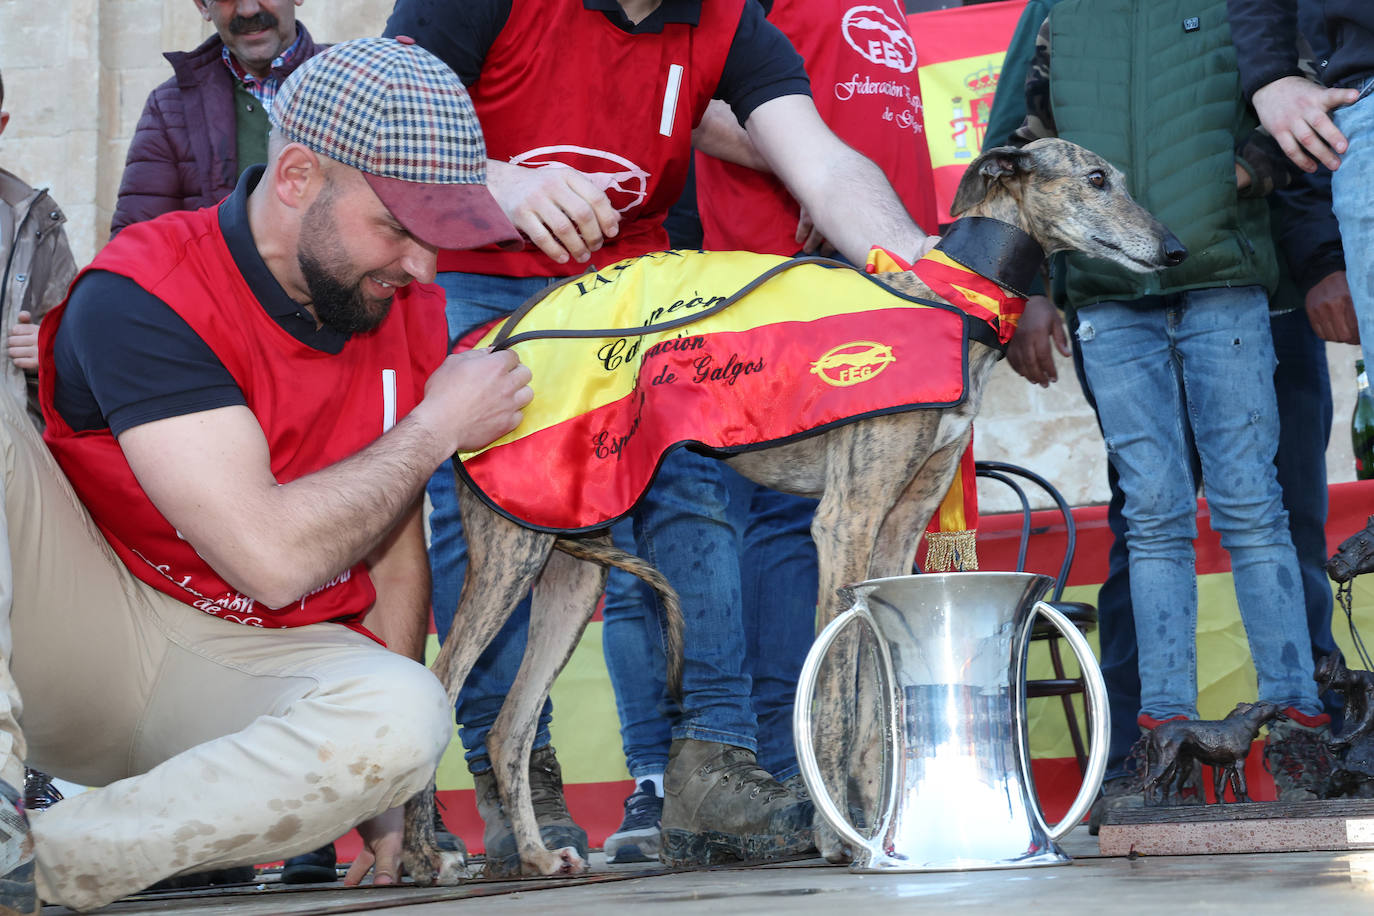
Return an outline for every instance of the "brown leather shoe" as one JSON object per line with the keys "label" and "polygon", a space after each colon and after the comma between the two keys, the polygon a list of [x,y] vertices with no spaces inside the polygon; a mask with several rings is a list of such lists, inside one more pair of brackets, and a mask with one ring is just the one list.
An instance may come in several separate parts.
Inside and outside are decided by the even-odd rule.
{"label": "brown leather shoe", "polygon": [[[588,842],[586,833],[572,818],[566,806],[560,768],[552,745],[532,751],[530,767],[530,778],[532,799],[541,837],[548,848],[574,847],[585,862],[588,856]],[[485,875],[489,877],[519,876],[522,870],[513,829],[502,805],[493,772],[489,770],[474,775],[478,810],[484,821]]]}
{"label": "brown leather shoe", "polygon": [[803,853],[813,847],[813,806],[809,800],[800,799],[758,766],[753,752],[736,746],[690,739],[674,740],[665,773],[662,862],[674,866],[715,865],[723,862],[765,860]]}

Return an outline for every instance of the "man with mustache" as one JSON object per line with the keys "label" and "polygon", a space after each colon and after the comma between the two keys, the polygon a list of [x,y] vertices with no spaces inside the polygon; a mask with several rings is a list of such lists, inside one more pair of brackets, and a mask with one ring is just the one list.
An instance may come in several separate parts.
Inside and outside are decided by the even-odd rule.
{"label": "man with mustache", "polygon": [[269,110],[280,83],[302,63],[324,49],[295,18],[295,9],[305,0],[192,0],[203,19],[213,24],[217,32],[193,51],[165,53],[175,74],[150,93],[129,148],[111,226],[112,235],[128,225],[176,210],[196,209],[218,203],[232,191],[244,169],[266,160]]}
{"label": "man with mustache", "polygon": [[[12,391],[0,390],[0,814],[0,914],[37,913],[37,898],[85,911],[173,875],[275,860],[305,852],[357,826],[366,845],[346,880],[398,880],[402,803],[428,784],[451,735],[450,706],[438,680],[418,662],[427,631],[429,578],[421,516],[423,484],[456,451],[481,447],[517,426],[532,396],[529,372],[511,352],[447,355],[442,293],[432,286],[438,249],[518,244],[518,235],[487,189],[485,144],[467,93],[449,68],[411,42],[368,38],[340,44],[305,64],[281,86],[265,165],[250,168],[220,206],[173,213],[132,226],[108,243],[39,328],[40,401],[48,427],[41,441]],[[18,793],[26,763],[94,789],[26,814]]]}

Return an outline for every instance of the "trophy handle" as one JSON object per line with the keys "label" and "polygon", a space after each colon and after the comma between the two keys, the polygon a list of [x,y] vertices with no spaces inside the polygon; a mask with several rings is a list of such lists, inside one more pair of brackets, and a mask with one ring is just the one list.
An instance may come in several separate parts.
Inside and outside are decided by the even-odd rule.
{"label": "trophy handle", "polygon": [[800,771],[817,810],[824,819],[855,852],[869,846],[870,841],[861,835],[847,819],[829,794],[817,762],[812,735],[812,705],[821,663],[833,643],[845,626],[856,618],[864,620],[881,646],[882,640],[860,600],[833,620],[818,635],[804,662],[800,673],[794,706],[793,723],[795,748]]}
{"label": "trophy handle", "polygon": [[[1085,681],[1088,712],[1091,728],[1089,762],[1078,796],[1060,822],[1052,827],[1044,824],[1052,840],[1058,840],[1080,822],[1087,813],[1100,788],[1106,765],[1110,719],[1105,686],[1098,664],[1086,639],[1072,622],[1045,600],[1035,603],[1031,617],[1032,622],[1036,613],[1043,615],[1061,634],[1073,649]],[[1032,812],[1044,823],[1043,815],[1037,806]],[[1024,676],[1020,685],[1024,695]],[[1023,731],[1026,726],[1024,718],[1021,725]]]}

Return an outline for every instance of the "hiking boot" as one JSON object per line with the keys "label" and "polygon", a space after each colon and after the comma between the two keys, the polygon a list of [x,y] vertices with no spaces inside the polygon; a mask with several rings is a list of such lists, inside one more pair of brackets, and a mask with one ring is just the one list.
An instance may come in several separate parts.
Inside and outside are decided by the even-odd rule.
{"label": "hiking boot", "polygon": [[[552,745],[532,751],[530,765],[530,783],[533,805],[541,836],[549,850],[572,846],[585,861],[588,855],[587,833],[570,817],[564,798],[561,771]],[[522,869],[512,825],[504,812],[492,769],[474,775],[478,811],[484,820],[485,876],[490,877],[520,876]]]}
{"label": "hiking boot", "polygon": [[334,882],[338,879],[336,850],[334,844],[330,843],[313,851],[286,859],[283,866],[280,879],[283,884],[306,884]]}
{"label": "hiking boot", "polygon": [[27,818],[20,793],[7,782],[0,781],[0,916],[36,916],[42,909],[36,893],[34,851]]}
{"label": "hiking boot", "polygon": [[1098,797],[1090,808],[1089,819],[1089,834],[1096,837],[1099,833],[1100,827],[1109,814],[1117,811],[1143,807],[1144,803],[1140,778],[1133,774],[1129,774],[1104,780]]}
{"label": "hiking boot", "polygon": [[445,852],[459,852],[467,859],[467,851],[462,839],[448,829],[440,813],[441,804],[436,797],[434,806],[433,825],[437,848]]}
{"label": "hiking boot", "polygon": [[735,861],[764,860],[803,853],[813,846],[813,805],[798,798],[757,765],[754,752],[736,746],[690,739],[673,740],[665,775],[662,861],[671,866],[700,866]]}
{"label": "hiking boot", "polygon": [[661,846],[661,821],[664,803],[652,780],[643,780],[625,800],[623,820],[617,830],[606,839],[604,849],[607,861],[614,864],[657,861]]}
{"label": "hiking boot", "polygon": [[1279,802],[1316,800],[1332,797],[1332,780],[1337,763],[1327,744],[1330,738],[1330,716],[1324,713],[1308,716],[1290,706],[1282,712],[1283,717],[1270,723],[1264,754],[1266,768],[1273,777]]}
{"label": "hiking boot", "polygon": [[806,802],[811,802],[811,796],[808,788],[801,774],[797,773],[781,782],[781,784],[799,800]]}
{"label": "hiking boot", "polygon": [[[1186,775],[1181,787],[1176,776],[1166,785],[1160,786],[1147,794],[1144,785],[1151,776],[1148,754],[1149,734],[1155,727],[1166,722],[1191,721],[1182,713],[1161,721],[1143,712],[1136,718],[1141,735],[1128,756],[1136,762],[1135,771],[1138,775],[1137,790],[1141,792],[1142,806],[1160,806],[1205,805],[1206,801],[1201,764],[1194,761],[1191,773]],[[1138,807],[1130,801],[1106,802],[1106,808],[1127,807]]]}

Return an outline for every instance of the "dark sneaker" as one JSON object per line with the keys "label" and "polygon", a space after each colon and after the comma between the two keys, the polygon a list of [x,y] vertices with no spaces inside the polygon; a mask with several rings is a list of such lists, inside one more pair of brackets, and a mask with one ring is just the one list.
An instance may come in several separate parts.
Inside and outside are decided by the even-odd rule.
{"label": "dark sneaker", "polygon": [[[587,833],[574,822],[566,806],[560,768],[552,745],[532,751],[530,767],[530,780],[533,805],[541,836],[548,849],[573,847],[585,861],[588,855]],[[484,821],[485,875],[489,877],[519,876],[522,870],[513,829],[504,811],[492,770],[474,775],[478,810]]]}
{"label": "dark sneaker", "polygon": [[680,738],[672,743],[665,778],[662,861],[671,866],[715,865],[723,862],[765,860],[803,853],[813,847],[813,804],[798,798],[757,765],[754,753],[737,746]]}
{"label": "dark sneaker", "polygon": [[334,844],[330,843],[313,851],[289,858],[285,860],[280,879],[283,884],[306,884],[335,882],[338,878],[336,850]]}
{"label": "dark sneaker", "polygon": [[1266,767],[1273,777],[1279,802],[1318,800],[1331,797],[1332,779],[1337,763],[1327,744],[1330,739],[1330,717],[1324,713],[1311,716],[1300,713],[1294,707],[1287,707],[1280,718],[1270,723],[1264,754]]}
{"label": "dark sneaker", "polygon": [[63,799],[63,795],[53,784],[50,776],[40,771],[25,768],[25,810],[42,810],[50,807]]}
{"label": "dark sneaker", "polygon": [[42,910],[37,896],[34,877],[35,869],[33,846],[23,802],[18,791],[8,783],[0,780],[0,916],[34,916]]}
{"label": "dark sneaker", "polygon": [[657,861],[661,846],[661,820],[663,809],[663,798],[657,794],[653,780],[645,780],[640,782],[633,793],[627,797],[624,803],[624,817],[618,829],[605,840],[604,851],[608,862],[615,864]]}

